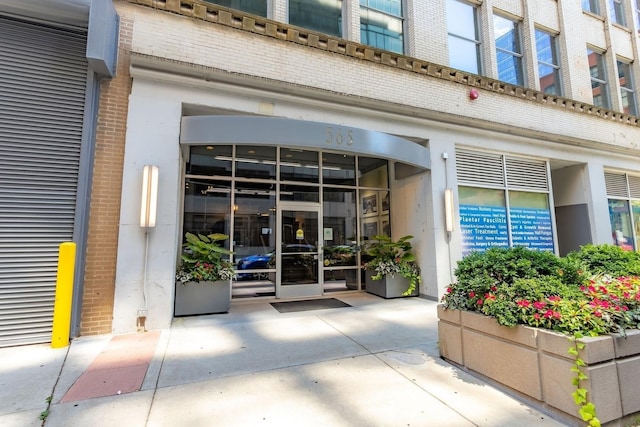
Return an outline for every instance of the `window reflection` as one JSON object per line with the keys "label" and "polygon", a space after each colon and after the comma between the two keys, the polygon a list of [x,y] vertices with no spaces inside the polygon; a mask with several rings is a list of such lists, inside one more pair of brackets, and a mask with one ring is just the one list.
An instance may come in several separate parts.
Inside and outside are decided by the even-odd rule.
{"label": "window reflection", "polygon": [[[220,233],[230,235],[229,225],[230,213],[230,183],[225,181],[202,181],[191,179],[187,179],[185,183],[184,212],[184,225],[183,229],[184,233],[189,232],[196,234],[205,234]],[[230,241],[226,240],[223,242],[227,249]]]}
{"label": "window reflection", "polygon": [[355,157],[351,155],[327,153],[323,153],[322,161],[323,177],[323,184],[344,185],[353,186],[356,184],[355,171]]}
{"label": "window reflection", "polygon": [[347,190],[335,188],[325,188],[323,192],[323,236],[324,258],[324,266],[328,268],[348,266],[356,266],[356,261],[357,225],[356,222],[356,190]]}
{"label": "window reflection", "polygon": [[319,183],[319,170],[318,152],[298,149],[288,149],[282,148],[280,156],[280,179],[287,181],[299,181],[315,183]]}
{"label": "window reflection", "polygon": [[225,146],[217,145],[215,146],[195,146],[191,148],[189,161],[186,168],[187,174],[217,176],[231,176],[232,172],[232,146]]}
{"label": "window reflection", "polygon": [[338,37],[342,37],[342,0],[289,0],[289,23],[295,25]]}
{"label": "window reflection", "polygon": [[250,178],[267,179],[276,180],[276,147],[254,146],[236,146],[236,177]]}
{"label": "window reflection", "polygon": [[476,74],[480,74],[481,70],[480,61],[480,39],[477,21],[477,10],[475,6],[455,0],[447,0],[447,20],[449,51],[449,62],[451,66],[458,69]]}
{"label": "window reflection", "polygon": [[618,246],[625,250],[632,250],[635,248],[634,243],[633,232],[630,212],[629,207],[629,201],[625,200],[620,200],[610,199],[608,202],[611,227],[612,231],[612,243]]}
{"label": "window reflection", "polygon": [[244,11],[260,16],[267,17],[267,0],[204,0],[210,3],[214,3],[226,7]]}

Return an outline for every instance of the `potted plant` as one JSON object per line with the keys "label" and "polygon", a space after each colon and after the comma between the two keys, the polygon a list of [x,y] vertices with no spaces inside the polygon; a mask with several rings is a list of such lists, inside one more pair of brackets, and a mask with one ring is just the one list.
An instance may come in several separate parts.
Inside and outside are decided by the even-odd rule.
{"label": "potted plant", "polygon": [[226,257],[232,253],[218,244],[229,236],[219,233],[206,235],[200,234],[186,233],[183,253],[181,257],[181,262],[176,274],[176,293],[174,313],[176,316],[202,314],[223,313],[229,311],[231,299],[231,281],[235,275],[233,265]]}
{"label": "potted plant", "polygon": [[410,235],[403,236],[395,242],[387,235],[377,235],[365,245],[365,254],[371,258],[365,264],[365,283],[367,292],[386,298],[393,298],[405,296],[417,296],[419,291],[418,286],[420,282],[420,270],[416,263],[416,259],[410,240],[414,237]]}

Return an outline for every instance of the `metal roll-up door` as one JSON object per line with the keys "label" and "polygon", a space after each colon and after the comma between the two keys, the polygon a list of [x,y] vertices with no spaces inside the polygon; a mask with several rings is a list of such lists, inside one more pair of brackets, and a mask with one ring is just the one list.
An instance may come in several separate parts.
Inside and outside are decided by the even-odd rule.
{"label": "metal roll-up door", "polygon": [[85,56],[86,34],[0,17],[0,135],[0,347],[27,343],[50,342],[51,334],[58,251],[59,243],[73,240],[73,235],[88,65]]}

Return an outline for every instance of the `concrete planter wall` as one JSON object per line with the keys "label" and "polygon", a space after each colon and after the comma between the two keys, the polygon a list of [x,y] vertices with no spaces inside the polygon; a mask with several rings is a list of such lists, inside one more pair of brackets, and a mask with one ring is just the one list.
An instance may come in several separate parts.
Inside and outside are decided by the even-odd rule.
{"label": "concrete planter wall", "polygon": [[174,315],[179,316],[203,314],[208,314],[225,313],[229,311],[231,300],[231,281],[206,282],[191,282],[184,284],[176,283],[175,306]]}
{"label": "concrete planter wall", "polygon": [[[512,328],[499,325],[494,318],[471,312],[456,310],[446,310],[439,304],[438,309],[439,350],[442,357],[469,370],[480,374],[515,391],[539,408],[549,410],[570,423],[581,426],[585,424],[579,417],[578,408],[571,395],[575,388],[572,383],[573,374],[570,370],[573,365],[571,357],[567,352],[571,343],[567,336],[546,330],[524,326]],[[582,384],[588,391],[589,398],[595,405],[598,418],[609,426],[629,425],[627,421],[640,413],[640,394],[637,389],[640,382],[640,330],[628,331],[627,338],[616,335],[584,338],[580,340],[586,344],[579,357],[587,364],[583,371],[590,379]]]}
{"label": "concrete planter wall", "polygon": [[[403,293],[409,288],[409,280],[406,278],[397,274],[392,277],[387,275],[378,280],[373,280],[372,277],[373,273],[371,271],[365,270],[365,287],[366,291],[375,295],[385,298],[395,298],[404,297]],[[417,296],[419,291],[418,291],[417,287],[410,296]]]}

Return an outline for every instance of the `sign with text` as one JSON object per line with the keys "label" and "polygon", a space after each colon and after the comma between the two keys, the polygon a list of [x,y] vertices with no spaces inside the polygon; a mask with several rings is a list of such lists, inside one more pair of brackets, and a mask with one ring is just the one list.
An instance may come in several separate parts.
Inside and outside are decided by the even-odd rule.
{"label": "sign with text", "polygon": [[530,249],[554,251],[554,246],[551,216],[550,211],[546,209],[520,208],[510,208],[511,231],[513,246],[524,246]]}
{"label": "sign with text", "polygon": [[508,235],[506,215],[506,208],[498,206],[460,205],[460,223],[462,235],[462,243],[463,255],[466,255],[473,251],[483,251],[493,246],[508,247]]}

